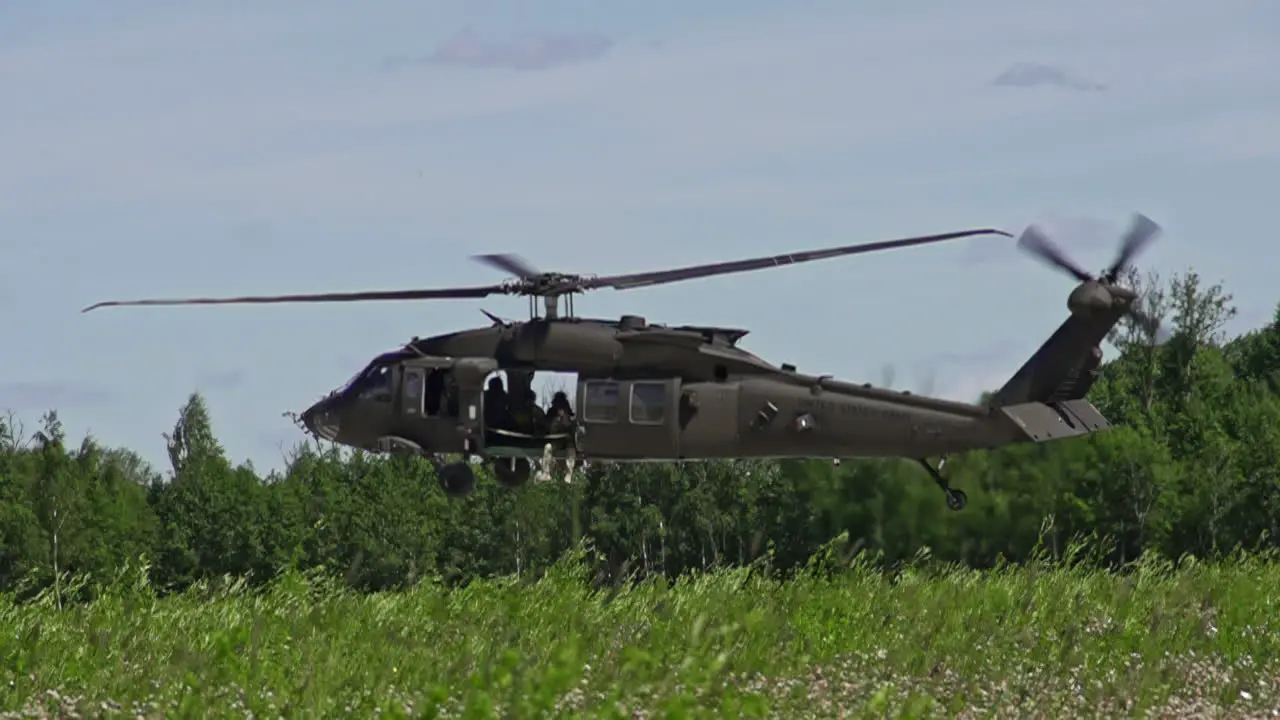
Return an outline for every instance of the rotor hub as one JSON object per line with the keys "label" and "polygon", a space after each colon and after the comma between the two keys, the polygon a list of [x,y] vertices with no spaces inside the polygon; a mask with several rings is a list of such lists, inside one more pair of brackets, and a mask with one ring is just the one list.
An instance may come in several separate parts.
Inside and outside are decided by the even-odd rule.
{"label": "rotor hub", "polygon": [[1067,306],[1070,311],[1075,314],[1090,314],[1095,312],[1106,311],[1112,307],[1113,297],[1102,284],[1095,281],[1089,281],[1081,284],[1074,289],[1068,297]]}
{"label": "rotor hub", "polygon": [[507,281],[503,284],[506,291],[510,294],[541,297],[563,295],[583,292],[587,283],[591,280],[593,276],[548,272],[529,277],[515,278]]}

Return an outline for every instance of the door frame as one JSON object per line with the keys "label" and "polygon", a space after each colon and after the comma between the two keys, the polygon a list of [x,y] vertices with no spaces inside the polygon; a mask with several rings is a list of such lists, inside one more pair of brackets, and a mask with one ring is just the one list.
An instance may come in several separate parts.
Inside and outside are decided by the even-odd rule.
{"label": "door frame", "polygon": [[[447,415],[440,414],[428,415],[425,408],[426,384],[430,372],[443,369],[449,372],[455,363],[449,358],[429,357],[420,357],[404,361],[398,369],[400,376],[395,401],[395,412],[400,418],[442,420],[449,419]],[[410,398],[411,382],[417,383],[415,397]]]}
{"label": "door frame", "polygon": [[458,410],[456,422],[456,428],[468,453],[480,453],[485,448],[485,439],[484,394],[486,390],[485,384],[488,377],[502,368],[496,359],[484,357],[453,358],[450,374],[457,394]]}
{"label": "door frame", "polygon": [[[433,445],[445,452],[462,452],[466,454],[477,454],[483,450],[484,442],[483,392],[485,379],[499,364],[491,358],[458,358],[424,355],[405,360],[400,365],[401,378],[395,398],[395,414],[401,423],[407,423],[419,429],[410,433],[430,439],[425,446],[430,452]],[[427,414],[425,410],[426,385],[429,374],[434,371],[443,371],[444,390],[452,389],[455,393],[456,410],[450,413],[448,393],[442,391],[442,406],[436,414]]]}

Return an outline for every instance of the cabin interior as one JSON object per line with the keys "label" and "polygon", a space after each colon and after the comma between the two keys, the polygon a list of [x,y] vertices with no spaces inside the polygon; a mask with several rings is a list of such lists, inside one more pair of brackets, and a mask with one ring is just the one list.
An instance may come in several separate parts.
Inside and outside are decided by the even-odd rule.
{"label": "cabin interior", "polygon": [[[649,425],[660,424],[665,420],[668,382],[664,380],[622,382],[608,379],[589,379],[581,382],[575,373],[519,373],[498,371],[486,378],[485,401],[485,421],[487,426],[530,434],[554,433],[555,422],[579,420],[588,423],[629,423]],[[580,406],[582,418],[576,417]],[[583,401],[578,403],[579,390]]]}
{"label": "cabin interior", "polygon": [[[533,372],[498,371],[487,376],[484,394],[484,420],[486,429],[537,437],[568,433],[576,416],[574,404],[576,374],[562,384],[549,383],[548,373],[543,373],[541,378],[536,378]],[[535,386],[537,379],[543,380],[541,389]]]}
{"label": "cabin interior", "polygon": [[[656,430],[667,423],[672,398],[669,380],[616,380],[579,377],[577,373],[567,373],[499,370],[488,375],[484,380],[483,407],[486,447],[501,454],[527,455],[540,454],[549,442],[558,453],[574,444],[574,433],[579,423],[597,428],[591,434],[602,440],[628,428],[646,427]],[[441,418],[460,418],[460,400],[452,368],[446,365],[394,372],[399,357],[380,358],[346,384],[343,391],[361,399],[396,404],[407,414]],[[622,442],[627,437],[618,436],[613,442]]]}

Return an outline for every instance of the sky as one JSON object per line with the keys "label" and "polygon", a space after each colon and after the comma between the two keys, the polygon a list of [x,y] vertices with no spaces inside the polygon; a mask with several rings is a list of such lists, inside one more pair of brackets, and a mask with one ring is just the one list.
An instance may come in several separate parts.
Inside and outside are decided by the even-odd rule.
{"label": "sky", "polygon": [[[359,370],[374,355],[417,337],[488,324],[480,309],[519,319],[527,310],[519,297],[425,302],[79,310],[96,301],[142,297],[291,293],[480,284],[503,279],[470,255],[514,251],[540,268],[607,275],[992,225],[1016,233],[1037,222],[1088,269],[1104,268],[1131,213],[1142,211],[1165,229],[1137,263],[1165,275],[1192,269],[1233,293],[1240,311],[1233,333],[1264,323],[1280,298],[1268,210],[1280,172],[1280,4],[1245,0],[851,2],[496,0],[228,3],[139,0],[43,2],[0,3],[0,400],[33,430],[44,410],[55,407],[72,437],[130,446],[165,470],[164,438],[191,391],[203,392],[229,455],[269,470],[302,435],[281,413],[300,410]],[[576,299],[578,314],[749,328],[743,347],[804,371],[880,383],[891,365],[894,385],[967,400],[1002,383],[1064,318],[1072,280],[1020,253],[1008,238],[981,238],[631,291],[604,290]]]}

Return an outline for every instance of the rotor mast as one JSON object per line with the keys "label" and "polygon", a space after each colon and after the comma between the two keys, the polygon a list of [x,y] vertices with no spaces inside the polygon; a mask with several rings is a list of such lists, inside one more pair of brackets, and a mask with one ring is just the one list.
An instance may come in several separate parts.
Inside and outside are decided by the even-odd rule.
{"label": "rotor mast", "polygon": [[[565,318],[575,318],[573,296],[572,292],[560,293],[556,292],[541,295],[543,308],[542,318],[552,320],[560,318],[559,310],[560,304],[559,299],[563,293],[565,300]],[[538,319],[537,295],[529,295],[529,313],[531,319]]]}

